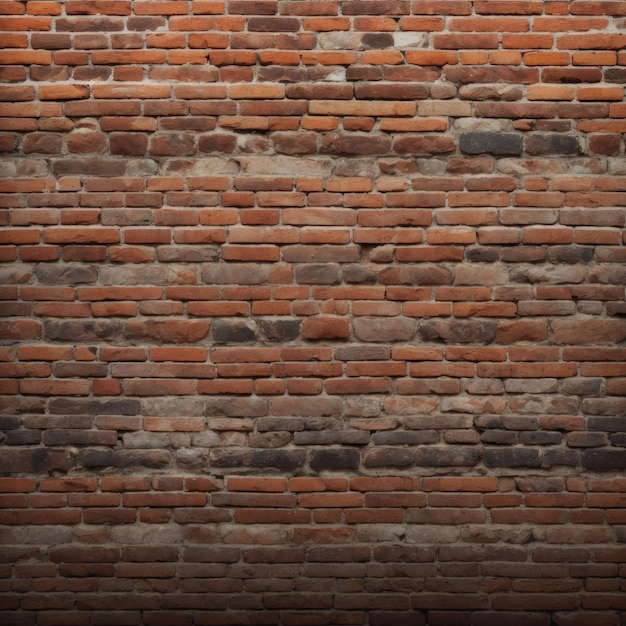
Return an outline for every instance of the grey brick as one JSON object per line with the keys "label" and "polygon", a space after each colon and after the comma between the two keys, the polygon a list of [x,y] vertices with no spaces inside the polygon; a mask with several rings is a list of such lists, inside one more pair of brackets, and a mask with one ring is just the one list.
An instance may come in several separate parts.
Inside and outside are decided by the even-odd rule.
{"label": "grey brick", "polygon": [[469,467],[476,465],[480,460],[481,456],[481,452],[479,448],[469,447],[440,447],[427,447],[419,448],[415,454],[415,466],[443,467],[458,467],[462,466]]}
{"label": "grey brick", "polygon": [[252,341],[256,338],[256,328],[252,323],[241,320],[233,320],[215,319],[212,324],[212,332],[214,340],[221,343],[238,343]]}
{"label": "grey brick", "polygon": [[311,468],[315,470],[328,469],[358,469],[360,462],[360,452],[356,449],[344,448],[342,449],[333,449],[321,450],[313,452],[311,457],[310,464]]}
{"label": "grey brick", "polygon": [[523,150],[522,136],[518,134],[510,133],[476,132],[470,133],[461,133],[460,138],[459,145],[461,152],[468,154],[480,154],[487,153],[501,155],[521,155]]}
{"label": "grey brick", "polygon": [[607,448],[603,449],[584,450],[581,455],[581,462],[583,466],[588,469],[606,470],[617,469],[626,469],[626,450],[622,449],[616,449]]}
{"label": "grey brick", "polygon": [[541,460],[539,452],[533,449],[519,448],[486,448],[484,451],[484,463],[489,467],[537,467],[541,465]]}

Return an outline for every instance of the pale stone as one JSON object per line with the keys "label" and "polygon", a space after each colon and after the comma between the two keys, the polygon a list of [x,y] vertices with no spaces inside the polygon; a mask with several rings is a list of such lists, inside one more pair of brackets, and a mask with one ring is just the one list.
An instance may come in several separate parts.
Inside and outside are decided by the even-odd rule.
{"label": "pale stone", "polygon": [[397,32],[393,33],[394,43],[394,49],[411,48],[424,48],[428,46],[428,33],[424,32]]}

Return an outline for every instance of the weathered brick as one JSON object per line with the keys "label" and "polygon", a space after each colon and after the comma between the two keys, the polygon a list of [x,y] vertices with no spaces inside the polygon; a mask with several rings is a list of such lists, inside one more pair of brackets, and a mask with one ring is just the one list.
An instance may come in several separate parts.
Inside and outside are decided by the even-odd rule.
{"label": "weathered brick", "polygon": [[509,449],[487,448],[484,452],[484,460],[486,465],[493,467],[536,467],[540,465],[541,461],[540,456],[538,451],[531,449],[525,449],[513,448]]}
{"label": "weathered brick", "polygon": [[395,318],[388,319],[370,318],[359,318],[354,320],[353,324],[355,336],[362,341],[371,342],[410,341],[413,337],[415,333],[415,322],[409,319]]}
{"label": "weathered brick", "polygon": [[322,316],[324,317],[313,317],[305,319],[301,327],[300,333],[303,338],[310,339],[339,339],[348,337],[350,333],[350,322],[348,318],[340,317]]}
{"label": "weathered brick", "polygon": [[246,451],[238,453],[234,451],[223,450],[225,451],[214,451],[211,455],[211,462],[214,467],[241,467],[264,468],[273,468],[287,470],[303,466],[305,461],[304,452],[287,450],[260,450],[252,452]]}
{"label": "weathered brick", "polygon": [[507,133],[476,133],[461,133],[459,140],[459,147],[461,151],[467,154],[477,154],[488,153],[500,155],[520,155],[523,149],[522,144],[522,135]]}
{"label": "weathered brick", "polygon": [[256,335],[255,329],[251,324],[241,321],[233,321],[217,319],[212,322],[212,334],[215,341],[222,343],[245,342],[254,340]]}
{"label": "weathered brick", "polygon": [[333,134],[323,136],[321,148],[321,153],[337,155],[368,155],[385,154],[390,151],[392,142],[390,138],[386,137],[381,137],[357,135],[352,136]]}
{"label": "weathered brick", "polygon": [[463,448],[459,447],[455,449],[436,447],[424,447],[417,450],[415,454],[415,466],[438,467],[443,467],[450,466],[454,467],[463,466],[471,467],[477,464],[481,458],[481,454],[480,450],[472,448]]}
{"label": "weathered brick", "polygon": [[492,322],[483,322],[471,320],[465,321],[451,322],[436,320],[428,320],[420,322],[419,332],[422,337],[426,339],[435,339],[440,338],[448,341],[464,343],[490,343],[496,337],[496,325]]}
{"label": "weathered brick", "polygon": [[402,136],[395,139],[393,143],[393,148],[396,153],[403,155],[427,155],[453,152],[456,148],[456,143],[453,137],[447,136]]}
{"label": "weathered brick", "polygon": [[354,449],[331,449],[313,452],[310,461],[311,468],[317,470],[357,469],[360,464],[360,455],[358,450]]}
{"label": "weathered brick", "polygon": [[579,143],[577,138],[569,135],[545,134],[532,133],[526,136],[525,143],[526,150],[532,155],[549,154],[577,154],[579,151]]}

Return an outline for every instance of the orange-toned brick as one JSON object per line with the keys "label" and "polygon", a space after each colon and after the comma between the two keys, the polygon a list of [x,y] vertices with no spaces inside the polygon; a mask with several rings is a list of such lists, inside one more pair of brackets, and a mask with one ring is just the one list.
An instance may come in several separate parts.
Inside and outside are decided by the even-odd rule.
{"label": "orange-toned brick", "polygon": [[482,51],[466,51],[464,50],[459,53],[460,62],[465,65],[482,65],[488,63],[489,53]]}
{"label": "orange-toned brick", "polygon": [[46,0],[42,1],[36,0],[29,0],[26,5],[26,10],[29,15],[61,15],[63,3]]}
{"label": "orange-toned brick", "polygon": [[302,51],[302,63],[305,65],[350,65],[354,63],[358,60],[358,54],[353,52],[318,51]]}
{"label": "orange-toned brick", "polygon": [[397,30],[397,21],[391,17],[375,16],[377,17],[355,17],[353,23],[355,30],[360,31],[387,32],[391,31],[392,32]]}
{"label": "orange-toned brick", "polygon": [[598,51],[594,52],[574,52],[572,55],[572,65],[578,65],[605,66],[611,66],[617,64],[617,53],[614,51]]}
{"label": "orange-toned brick", "polygon": [[524,62],[526,65],[533,66],[542,66],[546,65],[555,66],[562,66],[570,64],[570,53],[565,51],[561,52],[546,52],[542,51],[540,52],[525,52],[523,56]]}
{"label": "orange-toned brick", "polygon": [[229,94],[232,99],[275,99],[284,97],[284,88],[282,85],[272,84],[232,84],[229,88]]}
{"label": "orange-toned brick", "polygon": [[514,51],[498,51],[490,53],[489,58],[490,63],[496,65],[520,65],[522,60],[522,56],[520,52]]}
{"label": "orange-toned brick", "polygon": [[574,87],[563,85],[548,85],[540,84],[538,85],[530,85],[528,88],[528,92],[527,96],[529,100],[572,100],[574,97]]}
{"label": "orange-toned brick", "polygon": [[323,17],[308,17],[303,19],[303,29],[306,31],[324,32],[335,31],[346,31],[350,29],[350,17]]}
{"label": "orange-toned brick", "polygon": [[287,66],[294,65],[298,65],[300,61],[300,55],[298,51],[291,51],[265,50],[259,52],[259,60],[261,64]]}
{"label": "orange-toned brick", "polygon": [[45,50],[4,50],[0,61],[1,65],[30,65],[34,64],[43,65],[50,65],[52,62],[52,52]]}
{"label": "orange-toned brick", "polygon": [[622,101],[624,97],[624,88],[617,86],[600,86],[596,87],[588,86],[582,86],[577,88],[577,96],[580,101]]}

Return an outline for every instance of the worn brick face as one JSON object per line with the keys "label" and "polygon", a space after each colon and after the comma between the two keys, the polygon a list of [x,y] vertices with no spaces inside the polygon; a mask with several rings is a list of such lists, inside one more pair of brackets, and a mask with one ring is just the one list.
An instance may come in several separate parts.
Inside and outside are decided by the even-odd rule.
{"label": "worn brick face", "polygon": [[0,474],[0,624],[199,626],[208,624],[535,625],[625,624],[624,578],[626,510],[626,303],[626,104],[626,7],[616,0],[192,0],[0,1]]}

